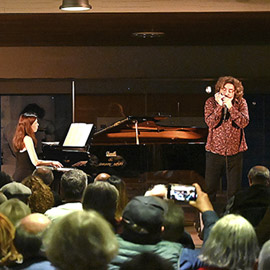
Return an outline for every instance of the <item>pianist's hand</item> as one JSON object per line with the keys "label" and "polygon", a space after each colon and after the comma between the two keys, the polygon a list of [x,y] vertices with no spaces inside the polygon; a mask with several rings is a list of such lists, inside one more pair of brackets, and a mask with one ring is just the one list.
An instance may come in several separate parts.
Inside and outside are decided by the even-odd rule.
{"label": "pianist's hand", "polygon": [[56,168],[60,168],[64,166],[58,161],[51,161],[51,166]]}
{"label": "pianist's hand", "polygon": [[88,161],[80,161],[72,165],[72,167],[78,167],[85,166],[86,165]]}

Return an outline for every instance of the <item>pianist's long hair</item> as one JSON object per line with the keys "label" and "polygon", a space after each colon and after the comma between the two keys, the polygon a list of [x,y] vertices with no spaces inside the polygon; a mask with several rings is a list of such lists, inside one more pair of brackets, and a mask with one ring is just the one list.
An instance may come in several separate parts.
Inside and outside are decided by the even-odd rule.
{"label": "pianist's long hair", "polygon": [[24,142],[24,137],[27,135],[31,137],[33,141],[35,146],[37,145],[37,141],[35,135],[35,134],[31,126],[35,121],[37,119],[37,115],[33,113],[25,113],[21,115],[20,116],[16,129],[13,139],[13,146],[15,151],[17,152],[21,150],[25,147]]}

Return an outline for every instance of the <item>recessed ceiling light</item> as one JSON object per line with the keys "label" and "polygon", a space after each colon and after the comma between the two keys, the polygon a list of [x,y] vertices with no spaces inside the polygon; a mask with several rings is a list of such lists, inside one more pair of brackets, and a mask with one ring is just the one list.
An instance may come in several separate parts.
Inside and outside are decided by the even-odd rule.
{"label": "recessed ceiling light", "polygon": [[165,33],[160,31],[143,31],[139,32],[135,32],[131,34],[135,37],[147,39],[145,38],[156,38],[161,37],[165,35]]}

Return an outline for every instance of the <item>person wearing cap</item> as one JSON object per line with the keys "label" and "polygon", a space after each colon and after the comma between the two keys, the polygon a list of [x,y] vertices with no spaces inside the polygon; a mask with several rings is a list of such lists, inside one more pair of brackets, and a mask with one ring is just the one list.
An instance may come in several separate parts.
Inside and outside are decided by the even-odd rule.
{"label": "person wearing cap", "polygon": [[[203,264],[197,257],[200,251],[186,248],[184,248],[182,244],[174,242],[162,240],[162,236],[164,216],[167,210],[167,203],[160,198],[158,198],[156,193],[155,196],[139,196],[132,199],[127,205],[124,210],[122,219],[123,225],[123,232],[119,235],[117,237],[119,245],[119,253],[111,262],[109,266],[109,270],[118,270],[121,265],[126,261],[143,252],[152,252],[159,255],[173,263],[175,270],[182,269],[197,269]],[[207,194],[203,192],[198,184],[194,184],[198,195],[197,200],[189,203],[198,209],[202,212],[202,216],[204,223],[204,240],[206,240],[209,234],[210,229],[214,224],[218,218],[209,199]]]}
{"label": "person wearing cap", "polygon": [[3,186],[0,190],[7,198],[7,199],[16,198],[22,201],[27,204],[29,196],[32,194],[31,189],[24,185],[24,184],[16,182],[11,182],[13,183],[9,183]]}
{"label": "person wearing cap", "polygon": [[248,174],[249,186],[248,188],[238,192],[229,200],[226,207],[225,214],[229,214],[233,213],[242,215],[244,217],[255,227],[258,225],[263,218],[265,214],[267,209],[270,205],[270,189],[269,185],[270,177],[270,173],[268,169],[263,166],[258,165],[251,168]]}
{"label": "person wearing cap", "polygon": [[35,132],[37,132],[39,124],[38,123],[37,115],[33,113],[28,112],[21,114],[16,129],[13,139],[13,145],[16,155],[16,167],[15,171],[13,175],[13,179],[18,182],[20,182],[26,177],[32,174],[36,166],[41,166],[64,167],[61,163],[57,161],[44,160],[40,160],[37,155],[35,148],[37,145],[37,141],[35,136]]}

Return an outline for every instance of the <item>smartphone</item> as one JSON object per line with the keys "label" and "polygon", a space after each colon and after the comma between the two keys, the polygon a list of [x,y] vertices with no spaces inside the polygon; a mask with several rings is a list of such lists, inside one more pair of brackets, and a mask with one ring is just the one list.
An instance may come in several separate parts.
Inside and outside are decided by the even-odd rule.
{"label": "smartphone", "polygon": [[169,184],[168,186],[167,197],[168,199],[172,199],[178,201],[186,202],[191,201],[195,201],[197,197],[197,195],[195,187],[191,185],[173,184]]}

